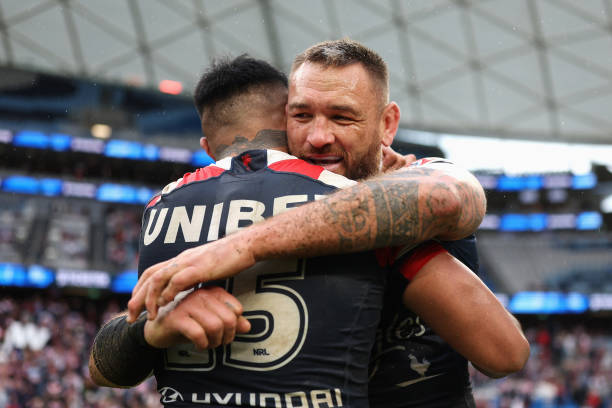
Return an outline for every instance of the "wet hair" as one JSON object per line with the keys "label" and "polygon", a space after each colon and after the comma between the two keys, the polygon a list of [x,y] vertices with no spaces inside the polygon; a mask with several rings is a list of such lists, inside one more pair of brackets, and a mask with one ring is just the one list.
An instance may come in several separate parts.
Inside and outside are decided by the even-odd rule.
{"label": "wet hair", "polygon": [[210,67],[203,73],[195,88],[194,95],[194,100],[197,111],[202,117],[204,110],[219,111],[218,107],[231,103],[232,99],[255,90],[273,86],[279,86],[287,88],[288,82],[286,75],[265,61],[253,58],[245,53],[233,59],[227,57],[214,61]]}
{"label": "wet hair", "polygon": [[312,46],[296,56],[292,64],[291,75],[304,63],[312,63],[320,65],[324,67],[343,67],[356,63],[360,63],[375,81],[378,85],[377,89],[381,91],[386,103],[388,99],[388,70],[387,65],[383,58],[374,51],[358,42],[347,38],[337,40],[325,41]]}

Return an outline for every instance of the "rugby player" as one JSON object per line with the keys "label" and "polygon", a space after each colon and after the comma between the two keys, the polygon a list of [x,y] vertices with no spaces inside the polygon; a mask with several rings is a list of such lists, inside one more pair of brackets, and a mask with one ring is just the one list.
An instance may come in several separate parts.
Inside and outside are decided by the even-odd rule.
{"label": "rugby player", "polygon": [[[151,346],[156,344],[150,320],[144,319],[128,327],[124,316],[115,318],[98,334],[93,349],[93,365],[111,384],[130,385],[140,380],[152,363],[162,403],[169,406],[217,406],[300,407],[367,407],[368,363],[380,315],[386,275],[374,251],[305,259],[288,258],[263,262],[221,285],[240,299],[251,325],[248,335],[239,336],[223,348],[201,350],[191,343],[165,344],[166,349],[156,350]],[[177,255],[185,249],[214,240],[250,224],[355,183],[346,178],[287,154],[284,107],[287,97],[286,76],[262,61],[240,56],[234,60],[213,65],[200,81],[195,93],[205,138],[203,144],[217,159],[216,163],[188,174],[167,186],[149,202],[144,214],[140,248],[139,271]],[[114,338],[138,343],[131,354],[109,349]],[[201,313],[198,309],[190,311],[195,315]]]}
{"label": "rugby player", "polygon": [[[387,260],[413,282],[403,292],[404,303],[413,310],[406,310],[396,302],[390,304],[378,337],[371,387],[372,404],[377,406],[473,406],[465,356],[490,376],[501,376],[520,369],[528,357],[529,347],[516,322],[472,273],[450,256],[449,251],[474,269],[478,266],[473,236],[464,241],[446,242],[450,238],[460,238],[452,232],[425,231],[429,238],[438,237],[443,242],[429,243],[407,254]],[[330,170],[356,178],[366,177],[378,171],[380,160],[380,145],[390,144],[395,131],[387,133],[388,123],[400,119],[397,106],[388,102],[385,71],[372,69],[346,53],[349,49],[364,51],[356,43],[341,41],[319,44],[297,57],[292,70],[288,109],[289,142],[291,151]],[[385,215],[371,223],[367,216],[383,207],[348,206],[361,220],[342,219],[343,203],[326,200],[311,206],[308,211],[303,207],[280,220],[273,220],[205,248],[189,251],[173,260],[150,269],[146,277],[153,274],[159,288],[172,276],[169,288],[161,294],[168,302],[181,287],[206,278],[228,276],[257,259],[287,255],[309,255],[368,248],[381,244],[370,237],[382,231],[373,227]],[[418,162],[421,168],[402,172],[408,185],[417,178],[425,178],[433,174],[447,177],[457,170],[440,160]],[[404,244],[403,238],[392,233],[385,237],[385,244]],[[144,301],[144,279],[134,293],[138,302]],[[467,181],[458,192],[475,191],[470,177],[462,176]],[[148,301],[151,310],[154,314],[157,291],[151,290]],[[377,179],[378,184],[390,183],[400,173]],[[375,190],[387,197],[400,190],[384,189]],[[443,274],[454,268],[460,270],[449,278]],[[478,200],[478,194],[463,194],[464,198]],[[419,219],[408,219],[408,223],[418,225]],[[399,219],[411,211],[405,211],[395,215]],[[363,184],[374,190],[374,181]],[[434,276],[444,282],[432,284]],[[424,209],[434,201],[425,201]],[[386,296],[392,302],[397,296]],[[451,348],[438,334],[450,342]]]}

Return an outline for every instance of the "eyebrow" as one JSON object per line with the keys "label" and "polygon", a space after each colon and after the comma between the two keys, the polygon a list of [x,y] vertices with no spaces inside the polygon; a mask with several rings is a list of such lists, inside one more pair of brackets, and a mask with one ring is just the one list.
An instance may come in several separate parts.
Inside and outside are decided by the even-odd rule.
{"label": "eyebrow", "polygon": [[309,108],[309,105],[305,103],[291,103],[288,105],[289,109],[302,109]]}
{"label": "eyebrow", "polygon": [[334,111],[341,111],[350,113],[353,115],[358,116],[359,114],[353,107],[346,105],[333,105],[329,107],[331,108],[330,109]]}
{"label": "eyebrow", "polygon": [[[360,115],[359,114],[354,108],[348,105],[332,105],[328,108],[333,111],[347,112],[352,114],[356,116]],[[296,103],[291,103],[288,105],[290,110],[291,109],[306,109],[310,108],[310,105],[306,103],[300,102],[294,102]]]}

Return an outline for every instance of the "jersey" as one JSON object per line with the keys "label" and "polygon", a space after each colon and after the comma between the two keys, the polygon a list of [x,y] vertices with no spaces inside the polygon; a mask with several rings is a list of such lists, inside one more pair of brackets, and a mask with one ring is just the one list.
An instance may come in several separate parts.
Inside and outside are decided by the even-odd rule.
{"label": "jersey", "polygon": [[[212,407],[367,407],[368,365],[383,302],[385,276],[374,251],[354,254],[311,258],[306,260],[286,259],[262,262],[232,278],[220,283],[241,302],[253,329],[247,334],[238,336],[231,344],[212,350],[199,351],[187,344],[167,349],[156,363],[154,369],[162,404],[171,407],[207,406]],[[251,224],[354,183],[343,177],[278,151],[252,150],[198,170],[169,185],[150,201],[143,216],[139,272],[156,263],[177,255],[185,249],[218,239]]]}
{"label": "jersey", "polygon": [[[370,376],[370,404],[372,408],[443,407],[475,407],[469,376],[467,360],[453,349],[413,312],[402,305],[400,299],[410,277],[415,275],[426,262],[441,251],[447,251],[473,271],[478,272],[478,260],[475,235],[461,240],[445,242],[427,242],[404,254],[399,254],[393,265],[397,272],[389,275],[389,280],[382,317],[371,359]],[[414,165],[425,166],[434,166],[438,163],[443,163],[444,159],[420,159]]]}

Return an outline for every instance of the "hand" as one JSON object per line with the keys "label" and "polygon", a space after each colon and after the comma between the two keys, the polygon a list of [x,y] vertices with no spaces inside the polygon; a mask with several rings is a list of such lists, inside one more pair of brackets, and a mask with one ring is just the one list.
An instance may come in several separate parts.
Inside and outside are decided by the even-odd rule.
{"label": "hand", "polygon": [[255,260],[250,250],[250,241],[242,239],[235,239],[231,235],[220,240],[186,250],[170,260],[156,264],[146,269],[139,279],[132,292],[132,296],[128,304],[128,322],[134,322],[145,306],[148,312],[148,318],[152,320],[156,318],[158,307],[167,304],[172,301],[179,292],[189,289],[202,282],[207,282],[232,276],[254,264]]}
{"label": "hand", "polygon": [[154,320],[148,320],[145,324],[145,340],[154,347],[165,348],[181,343],[191,342],[201,349],[218,347],[223,344],[227,344],[233,341],[236,333],[247,333],[251,327],[247,319],[242,316],[242,305],[236,298],[220,287],[207,287],[190,292],[183,298],[166,306]]}
{"label": "hand", "polygon": [[410,154],[404,156],[394,151],[391,147],[383,146],[382,151],[383,155],[382,164],[382,171],[387,172],[399,169],[405,167],[407,167],[415,161],[416,161],[416,155]]}

